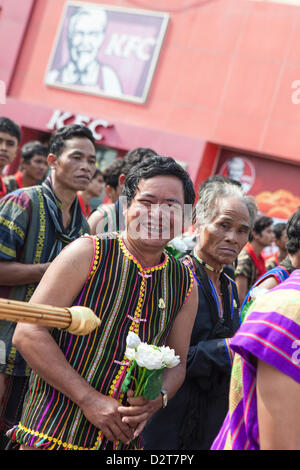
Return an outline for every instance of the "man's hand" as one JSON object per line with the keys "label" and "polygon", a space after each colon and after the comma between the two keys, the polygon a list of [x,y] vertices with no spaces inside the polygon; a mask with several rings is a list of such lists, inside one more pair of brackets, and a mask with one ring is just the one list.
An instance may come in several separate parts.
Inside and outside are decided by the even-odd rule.
{"label": "man's hand", "polygon": [[133,438],[138,437],[144,428],[147,422],[151,417],[162,405],[162,400],[161,395],[154,400],[147,400],[144,396],[137,397],[133,397],[133,391],[129,390],[127,393],[128,402],[131,406],[119,406],[118,410],[122,417],[122,422],[125,423],[134,429],[134,433]]}
{"label": "man's hand", "polygon": [[128,424],[122,421],[122,417],[119,411],[120,403],[112,397],[105,396],[96,391],[91,391],[87,396],[86,400],[81,404],[81,408],[88,421],[92,423],[96,427],[101,430],[107,439],[111,441],[121,440],[127,446],[134,437],[134,429]]}
{"label": "man's hand", "polygon": [[51,264],[51,262],[47,262],[45,263],[39,264],[40,270],[41,272],[41,276],[43,276],[46,271]]}

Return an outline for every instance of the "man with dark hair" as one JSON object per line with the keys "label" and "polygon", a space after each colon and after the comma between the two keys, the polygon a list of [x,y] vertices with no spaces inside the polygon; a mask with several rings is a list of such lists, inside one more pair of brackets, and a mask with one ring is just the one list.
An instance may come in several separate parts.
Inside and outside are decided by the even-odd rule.
{"label": "man with dark hair", "polygon": [[126,174],[128,173],[133,166],[139,163],[145,159],[146,158],[157,155],[157,152],[150,148],[144,147],[139,147],[129,151],[128,151],[124,157],[125,166],[125,170]]}
{"label": "man with dark hair", "polygon": [[[77,196],[77,191],[86,189],[95,171],[96,158],[94,140],[91,131],[84,126],[71,125],[60,129],[51,135],[49,148],[48,163],[51,169],[51,177],[47,178],[41,185],[20,189],[9,194],[0,201],[0,297],[24,301],[29,301],[37,285],[50,264],[65,246],[89,230],[88,225],[81,211]],[[0,425],[2,432],[18,419],[19,406],[27,383],[30,370],[23,358],[12,344],[12,338],[15,328],[15,323],[0,320],[0,339],[6,345],[6,364],[0,364],[0,397],[6,392]]]}
{"label": "man with dark hair", "polygon": [[[72,304],[89,306],[102,321],[100,327],[90,335],[76,337],[68,333],[27,324],[17,326],[13,341],[33,369],[24,406],[21,420],[9,433],[12,439],[21,444],[23,448],[41,448],[49,450],[71,449],[112,450],[141,448],[138,437],[150,417],[167,402],[167,396],[173,396],[184,380],[187,353],[197,305],[197,291],[194,287],[194,278],[188,267],[163,251],[164,247],[175,234],[176,223],[180,221],[182,227],[185,204],[193,204],[195,196],[192,182],[186,172],[172,159],[157,156],[144,161],[134,167],[125,181],[125,193],[128,197],[125,211],[125,232],[118,234],[104,234],[100,237],[85,237],[75,241],[56,258],[35,291],[31,301],[59,306]],[[134,333],[144,342],[158,346],[168,344],[180,358],[180,365],[164,370],[162,394],[151,401],[142,396],[133,397],[133,389],[126,393],[122,388],[130,362],[126,352],[127,336],[129,332]],[[167,216],[165,212],[165,206],[174,206],[174,211]],[[169,225],[169,236],[165,234],[162,224]],[[143,232],[133,229],[144,224]]]}
{"label": "man with dark hair", "polygon": [[275,239],[275,243],[278,249],[273,255],[266,260],[266,267],[267,271],[274,268],[276,266],[280,265],[281,263],[286,257],[288,253],[286,245],[287,241],[286,223],[276,223],[273,228]]}
{"label": "man with dark hair", "polygon": [[265,262],[262,253],[263,249],[271,245],[274,239],[273,224],[273,220],[270,218],[265,216],[261,216],[256,219],[251,235],[249,237],[249,241],[238,257],[237,267],[235,273],[235,278],[238,290],[240,302],[242,304],[247,293],[258,278],[266,272]]}
{"label": "man with dark hair", "polygon": [[21,149],[21,165],[22,169],[15,174],[3,178],[5,185],[10,188],[9,192],[16,190],[20,188],[32,186],[36,184],[40,184],[45,178],[48,168],[47,158],[48,154],[48,148],[39,141],[33,141],[31,142],[27,142]]}
{"label": "man with dark hair", "polygon": [[21,132],[18,125],[8,118],[4,117],[0,117],[0,198],[12,190],[5,183],[1,175],[5,166],[10,163],[11,163],[17,154],[18,147],[21,139]]}
{"label": "man with dark hair", "polygon": [[185,203],[187,205],[192,205],[194,201],[195,195],[193,185],[190,178],[184,169],[171,158],[169,157],[164,157],[157,155],[148,156],[147,160],[142,159],[137,166],[133,165],[126,177],[126,184],[124,187],[122,195],[126,197],[128,207],[129,206],[136,193],[138,187],[142,179],[149,179],[159,175],[171,175],[177,177],[181,180],[183,187]]}
{"label": "man with dark hair", "polygon": [[[122,205],[122,198],[120,195],[124,186],[125,179],[131,168],[145,159],[157,155],[157,154],[154,150],[147,148],[139,147],[128,152],[124,157],[124,159],[115,160],[104,172],[104,178],[110,187],[108,194],[113,203],[109,204],[101,204],[91,215],[89,219],[90,232],[93,234],[116,231],[124,229],[124,221]],[[113,201],[111,196],[116,197]]]}

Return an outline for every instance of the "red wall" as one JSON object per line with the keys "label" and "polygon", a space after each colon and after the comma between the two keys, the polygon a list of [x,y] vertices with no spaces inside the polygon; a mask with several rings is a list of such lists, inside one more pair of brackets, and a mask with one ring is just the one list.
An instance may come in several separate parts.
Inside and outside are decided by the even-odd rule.
{"label": "red wall", "polygon": [[[205,0],[201,1],[161,0],[155,4],[149,0],[108,0],[104,3],[132,8],[159,9],[170,13],[170,22],[146,105],[140,105],[104,98],[74,93],[45,86],[43,81],[53,42],[64,4],[64,0],[36,0],[33,12],[9,90],[12,103],[20,102],[52,108],[59,108],[99,117],[131,127],[133,140],[136,134],[133,129],[144,129],[144,136],[150,130],[149,137],[154,147],[161,134],[160,146],[176,152],[180,138],[189,139],[189,146],[182,145],[182,160],[195,160],[193,172],[206,174],[215,163],[212,156],[206,158],[207,163],[204,169],[197,168],[197,163],[201,161],[205,164],[205,141],[300,162],[300,141],[298,137],[300,122],[300,105],[292,104],[292,82],[300,78],[300,42],[297,37],[300,26],[300,7],[244,0]],[[8,5],[15,4],[15,9],[24,3],[15,0],[1,0],[4,12]],[[5,56],[0,56],[0,70],[11,50],[6,47]],[[177,146],[171,144],[173,136]],[[199,139],[199,150],[195,147]],[[9,101],[7,111],[11,110]],[[177,151],[176,158],[181,158]]]}

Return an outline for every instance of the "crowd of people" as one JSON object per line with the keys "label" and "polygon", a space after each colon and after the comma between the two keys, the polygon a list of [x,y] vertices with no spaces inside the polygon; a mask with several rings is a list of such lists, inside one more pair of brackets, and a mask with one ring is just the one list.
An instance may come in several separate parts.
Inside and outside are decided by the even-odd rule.
{"label": "crowd of people", "polygon": [[[0,342],[5,345],[6,357],[0,368],[0,448],[28,450],[118,450],[299,449],[300,365],[297,349],[300,345],[300,209],[285,223],[274,224],[273,220],[258,213],[254,199],[246,195],[238,182],[217,174],[202,182],[197,197],[191,177],[173,158],[160,155],[151,148],[134,148],[101,171],[97,169],[96,143],[90,129],[81,125],[68,125],[52,133],[48,145],[36,141],[26,143],[21,149],[21,168],[15,175],[1,176],[5,167],[17,156],[22,135],[17,124],[2,116],[0,122],[0,297],[38,304],[66,307],[74,305],[90,307],[101,320],[101,325],[90,334],[78,336],[68,331],[34,324],[0,320]],[[134,379],[126,393],[121,389],[131,364],[126,352],[128,333],[136,333],[142,342],[174,349],[181,361],[176,367],[164,369],[162,387],[157,397],[151,400],[134,394]],[[92,212],[89,201],[105,193],[105,202]],[[192,232],[193,243],[188,248],[184,241]],[[266,247],[276,247],[276,251],[266,258]],[[193,214],[188,227],[186,213]],[[174,246],[180,247],[174,256]]]}

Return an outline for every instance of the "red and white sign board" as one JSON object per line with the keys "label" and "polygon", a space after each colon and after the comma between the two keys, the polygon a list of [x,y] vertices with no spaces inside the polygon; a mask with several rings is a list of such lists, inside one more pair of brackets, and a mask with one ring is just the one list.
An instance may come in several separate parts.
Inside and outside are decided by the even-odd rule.
{"label": "red and white sign board", "polygon": [[169,18],[169,14],[160,12],[123,8],[94,3],[70,1],[66,3],[56,37],[45,78],[45,85],[67,89],[82,93],[87,93],[139,103],[144,103],[147,97],[162,45]]}

